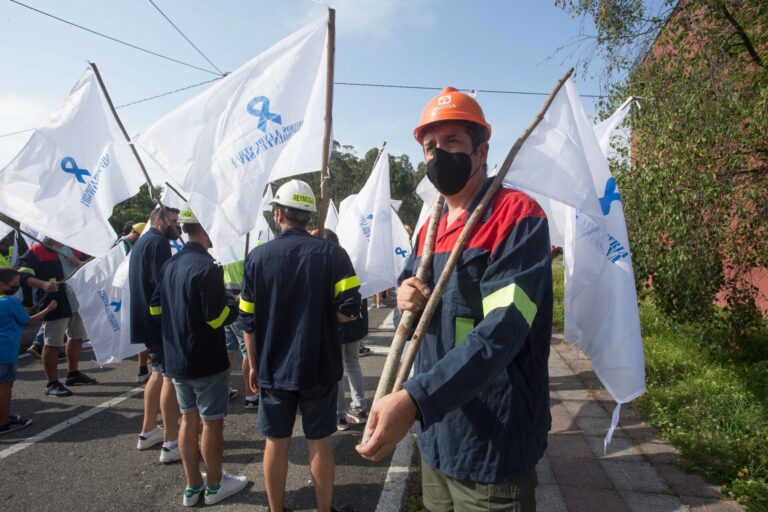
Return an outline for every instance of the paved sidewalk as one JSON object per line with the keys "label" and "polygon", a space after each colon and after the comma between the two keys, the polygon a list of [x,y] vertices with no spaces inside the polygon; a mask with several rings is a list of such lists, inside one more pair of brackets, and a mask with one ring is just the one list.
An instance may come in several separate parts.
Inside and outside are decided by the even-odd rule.
{"label": "paved sidewalk", "polygon": [[555,335],[549,362],[552,423],[547,452],[537,467],[539,486],[537,493],[537,510],[547,512],[680,512],[684,511],[707,512],[734,512],[745,510],[735,502],[723,500],[719,488],[694,475],[687,474],[676,465],[680,453],[667,442],[658,439],[658,433],[629,406],[622,406],[621,419],[607,453],[603,455],[603,442],[615,404],[592,371],[590,360],[570,345],[561,342],[562,336]]}

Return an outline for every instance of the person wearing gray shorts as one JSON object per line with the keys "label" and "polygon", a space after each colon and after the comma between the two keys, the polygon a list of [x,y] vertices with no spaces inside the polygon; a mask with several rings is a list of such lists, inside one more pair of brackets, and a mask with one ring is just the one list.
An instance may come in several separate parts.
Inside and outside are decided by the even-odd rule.
{"label": "person wearing gray shorts", "polygon": [[[46,236],[44,243],[36,242],[20,259],[21,282],[23,286],[39,289],[43,295],[38,299],[42,308],[54,300],[58,303],[58,307],[44,317],[43,328],[44,344],[41,354],[47,385],[44,392],[46,396],[61,397],[72,396],[72,391],[65,386],[94,384],[95,380],[79,370],[79,359],[83,341],[87,336],[83,322],[78,312],[79,306],[77,298],[71,288],[64,282],[66,277],[70,275],[83,263],[84,255]],[[65,335],[67,340],[66,351],[68,370],[64,385],[58,379],[58,353],[65,344]]]}
{"label": "person wearing gray shorts", "polygon": [[[236,307],[230,305],[225,292],[222,267],[206,252],[211,246],[210,239],[189,208],[185,207],[180,214],[182,229],[188,236],[188,243],[164,264],[149,304],[151,315],[160,320],[165,376],[172,379],[182,418],[179,434],[179,448],[187,484],[183,492],[182,502],[184,506],[196,506],[202,494],[206,505],[217,503],[243,490],[248,484],[247,477],[231,475],[223,471],[223,432],[229,397],[229,365],[224,328],[238,317]],[[205,483],[199,466],[201,455],[206,469]],[[202,422],[202,441],[198,444],[198,432]]]}

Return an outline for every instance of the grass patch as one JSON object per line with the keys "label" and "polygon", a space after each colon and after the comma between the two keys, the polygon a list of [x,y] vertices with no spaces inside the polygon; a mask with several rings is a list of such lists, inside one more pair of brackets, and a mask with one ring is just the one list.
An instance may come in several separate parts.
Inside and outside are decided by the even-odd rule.
{"label": "grass patch", "polygon": [[552,266],[554,299],[553,308],[553,327],[555,331],[564,332],[564,263],[562,254],[553,258]]}
{"label": "grass patch", "polygon": [[647,298],[639,304],[647,372],[647,393],[636,401],[645,418],[659,429],[666,438],[683,453],[683,467],[723,487],[724,494],[735,498],[751,511],[768,511],[768,386],[768,361],[750,362],[734,358],[715,340],[711,339],[711,332],[706,326],[676,323],[663,316]]}

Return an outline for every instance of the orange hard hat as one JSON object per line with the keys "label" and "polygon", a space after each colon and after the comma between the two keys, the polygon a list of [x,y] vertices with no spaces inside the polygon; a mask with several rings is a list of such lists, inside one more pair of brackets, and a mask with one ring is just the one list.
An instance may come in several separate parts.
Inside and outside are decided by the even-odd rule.
{"label": "orange hard hat", "polygon": [[490,139],[491,133],[491,125],[486,122],[482,109],[474,98],[451,87],[445,87],[440,93],[428,102],[422,112],[418,126],[414,130],[414,136],[418,142],[422,144],[422,133],[424,128],[431,124],[444,121],[465,121],[480,125],[485,129],[486,140]]}

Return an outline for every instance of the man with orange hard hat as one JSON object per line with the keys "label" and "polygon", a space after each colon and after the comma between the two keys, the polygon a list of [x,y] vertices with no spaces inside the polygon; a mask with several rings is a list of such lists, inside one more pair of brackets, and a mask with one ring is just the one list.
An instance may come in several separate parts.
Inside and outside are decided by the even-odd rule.
{"label": "man with orange hard hat", "polygon": [[[356,448],[367,459],[380,460],[389,454],[416,421],[421,460],[424,507],[431,512],[460,510],[535,511],[536,464],[544,452],[551,423],[547,366],[552,316],[552,281],[547,220],[539,205],[522,192],[502,188],[497,191],[469,239],[426,332],[410,378],[399,391],[381,398],[372,408],[368,421],[369,442]],[[397,300],[398,309],[421,313],[466,222],[492,182],[486,174],[491,129],[477,101],[453,88],[446,88],[428,103],[413,134],[424,150],[428,177],[447,202],[439,218],[433,258],[426,282],[414,277],[422,257],[428,223],[420,230],[415,248],[400,278]]]}

